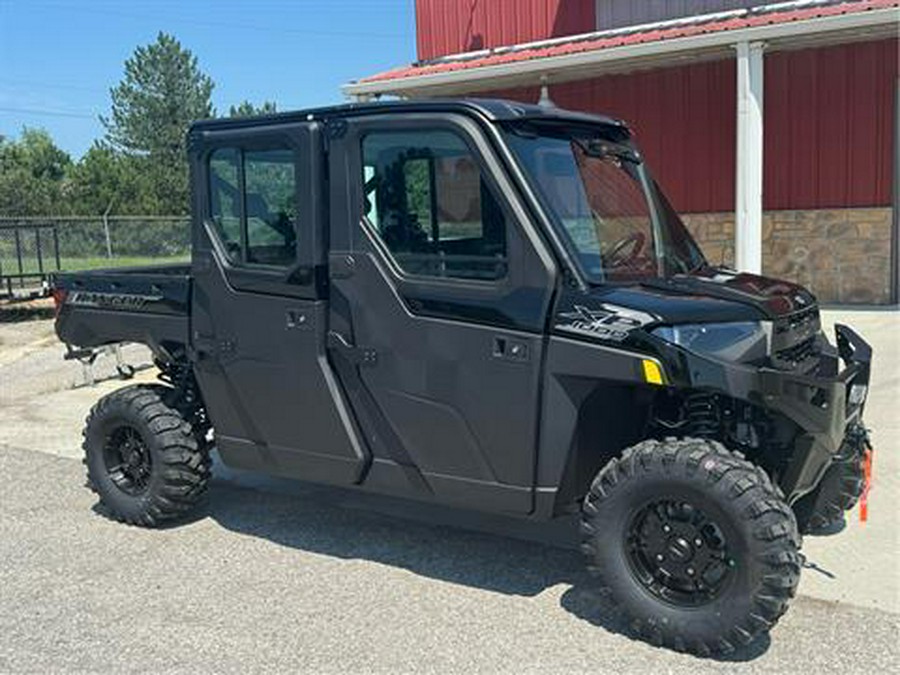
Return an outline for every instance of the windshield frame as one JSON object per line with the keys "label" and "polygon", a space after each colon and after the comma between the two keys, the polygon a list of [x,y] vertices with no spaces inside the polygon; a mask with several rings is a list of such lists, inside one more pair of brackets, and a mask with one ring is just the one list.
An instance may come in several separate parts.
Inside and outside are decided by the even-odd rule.
{"label": "windshield frame", "polygon": [[[516,166],[553,229],[556,237],[565,249],[566,256],[577,268],[577,273],[588,285],[631,285],[646,280],[671,278],[677,274],[692,273],[709,265],[702,251],[669,202],[648,170],[641,154],[631,141],[629,133],[620,128],[598,123],[561,123],[555,120],[529,120],[509,122],[499,125],[502,137]],[[635,175],[628,174],[639,186],[645,201],[653,240],[653,260],[656,274],[630,280],[607,278],[606,269],[598,273],[588,268],[584,258],[585,252],[580,249],[545,193],[544,187],[535,175],[516,146],[519,139],[536,137],[566,139],[582,148],[589,157],[594,153],[586,150],[587,144],[599,142],[606,154],[615,156],[633,169]],[[690,263],[688,269],[674,269],[673,261],[667,253],[673,252],[672,247],[682,247]],[[628,173],[623,165],[622,170]]]}

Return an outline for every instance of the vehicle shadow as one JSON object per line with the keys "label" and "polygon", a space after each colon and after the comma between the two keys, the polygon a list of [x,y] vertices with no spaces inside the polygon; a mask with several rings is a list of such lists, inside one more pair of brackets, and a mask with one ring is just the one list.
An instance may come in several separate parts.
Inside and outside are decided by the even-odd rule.
{"label": "vehicle shadow", "polygon": [[[577,547],[577,528],[573,519],[549,524],[524,522],[518,519],[490,516],[342,489],[261,477],[248,477],[245,484],[216,479],[203,506],[196,514],[196,521],[208,517],[231,532],[262,538],[286,547],[347,560],[360,559],[404,569],[428,578],[509,595],[533,597],[558,584],[569,585],[559,601],[562,608],[577,617],[611,633],[636,639],[586,570]],[[770,645],[768,636],[720,661],[750,661],[764,654]]]}

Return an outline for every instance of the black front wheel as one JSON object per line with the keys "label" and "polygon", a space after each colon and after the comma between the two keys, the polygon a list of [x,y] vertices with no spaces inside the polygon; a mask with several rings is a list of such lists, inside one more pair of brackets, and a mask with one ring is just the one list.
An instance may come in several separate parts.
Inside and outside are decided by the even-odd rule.
{"label": "black front wheel", "polygon": [[210,478],[211,462],[207,448],[173,402],[174,390],[160,385],[136,385],[121,389],[105,396],[93,407],[86,422],[83,446],[89,487],[98,494],[108,513],[118,520],[141,526],[153,527],[183,515],[192,508],[205,491]]}
{"label": "black front wheel", "polygon": [[694,439],[648,440],[624,451],[621,457],[611,460],[598,474],[583,505],[582,531],[589,569],[598,576],[636,634],[655,643],[703,655],[726,653],[751,642],[774,625],[794,595],[800,573],[799,538],[794,514],[764,471],[714,441]]}

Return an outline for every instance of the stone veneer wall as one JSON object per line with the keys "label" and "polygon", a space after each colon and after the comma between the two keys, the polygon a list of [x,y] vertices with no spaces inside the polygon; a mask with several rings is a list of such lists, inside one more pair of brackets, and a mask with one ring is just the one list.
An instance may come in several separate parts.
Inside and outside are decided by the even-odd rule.
{"label": "stone veneer wall", "polygon": [[[763,219],[763,273],[769,276],[791,280],[811,289],[821,303],[840,304],[886,304],[890,302],[890,274],[892,209],[888,207],[865,208],[777,211],[765,212]],[[734,213],[729,213],[682,214],[685,224],[700,244],[705,255],[712,264],[730,266],[734,265]]]}

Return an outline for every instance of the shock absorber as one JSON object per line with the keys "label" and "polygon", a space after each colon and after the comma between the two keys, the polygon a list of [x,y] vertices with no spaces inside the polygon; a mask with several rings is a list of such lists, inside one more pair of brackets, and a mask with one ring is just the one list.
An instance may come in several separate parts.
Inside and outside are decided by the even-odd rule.
{"label": "shock absorber", "polygon": [[713,394],[698,391],[687,395],[685,402],[686,432],[691,436],[709,438],[717,437],[720,426],[719,411],[716,398]]}

